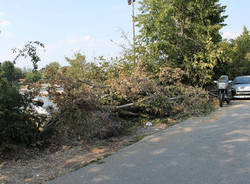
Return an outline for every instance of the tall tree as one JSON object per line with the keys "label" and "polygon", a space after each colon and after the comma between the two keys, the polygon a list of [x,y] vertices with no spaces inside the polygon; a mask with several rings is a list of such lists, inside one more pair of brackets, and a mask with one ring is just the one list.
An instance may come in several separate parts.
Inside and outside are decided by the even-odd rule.
{"label": "tall tree", "polygon": [[248,27],[244,27],[243,30],[242,34],[234,40],[232,40],[232,46],[234,54],[232,57],[233,63],[232,62],[232,67],[233,71],[231,72],[235,75],[233,76],[242,75],[249,75],[250,71],[250,33],[247,28]]}
{"label": "tall tree", "polygon": [[[190,72],[193,70],[193,63],[198,62],[198,65],[205,63],[205,68],[210,66],[206,64],[211,57],[206,55],[206,53],[210,53],[216,49],[213,45],[221,41],[221,37],[219,31],[224,25],[224,19],[227,17],[222,15],[226,7],[219,4],[219,0],[174,0],[141,0],[140,14],[136,18],[140,32],[138,39],[140,45],[139,50],[139,54],[145,58],[146,55],[145,64],[152,66],[152,64],[165,64],[174,67],[180,67]],[[201,69],[199,65],[194,67]]]}

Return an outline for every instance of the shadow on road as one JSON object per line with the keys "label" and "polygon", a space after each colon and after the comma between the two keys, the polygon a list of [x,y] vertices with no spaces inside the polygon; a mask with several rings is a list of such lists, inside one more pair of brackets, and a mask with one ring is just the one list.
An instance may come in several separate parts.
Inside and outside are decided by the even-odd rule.
{"label": "shadow on road", "polygon": [[249,112],[250,106],[249,100],[239,101],[237,100],[213,113],[207,117],[192,118],[182,123],[148,137],[137,143],[118,152],[118,153],[107,158],[100,164],[96,163],[50,183],[58,183],[62,184],[71,183],[80,184],[84,183],[103,184],[151,183],[158,184],[166,183],[171,184],[228,184],[249,183],[250,179],[250,116]]}

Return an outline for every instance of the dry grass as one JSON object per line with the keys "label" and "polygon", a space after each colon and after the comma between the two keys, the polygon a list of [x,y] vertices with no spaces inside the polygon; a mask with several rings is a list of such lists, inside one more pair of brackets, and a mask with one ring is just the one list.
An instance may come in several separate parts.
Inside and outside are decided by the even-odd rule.
{"label": "dry grass", "polygon": [[[158,125],[148,128],[140,128],[135,132],[129,135],[112,138],[105,140],[99,141],[94,141],[88,144],[83,142],[78,142],[77,145],[69,145],[61,146],[57,151],[53,152],[48,151],[40,153],[34,152],[34,154],[28,153],[25,155],[19,155],[19,158],[15,159],[9,160],[0,159],[0,168],[1,172],[0,177],[0,184],[40,184],[53,179],[57,177],[79,169],[89,164],[94,162],[98,162],[102,159],[116,152],[125,146],[128,146],[132,144],[141,140],[145,136],[161,130],[167,127],[166,125]],[[32,150],[26,150],[27,153]],[[23,152],[19,154],[26,154]]]}

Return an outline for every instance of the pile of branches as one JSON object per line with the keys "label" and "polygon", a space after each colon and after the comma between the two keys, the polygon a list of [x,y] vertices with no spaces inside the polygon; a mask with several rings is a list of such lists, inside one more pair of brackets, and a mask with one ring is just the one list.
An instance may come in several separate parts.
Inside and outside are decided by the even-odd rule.
{"label": "pile of branches", "polygon": [[177,68],[173,69],[174,68],[167,67],[161,68],[160,72],[156,75],[150,76],[139,67],[132,75],[127,75],[126,73],[122,73],[119,78],[108,81],[108,84],[111,86],[108,91],[109,93],[109,98],[112,99],[113,106],[122,113],[130,115],[135,115],[146,116],[152,118],[160,117],[162,118],[169,117],[173,117],[173,118],[182,116],[198,114],[207,110],[210,106],[210,99],[207,91],[203,90],[202,88],[186,85],[182,82],[185,74],[181,69]]}
{"label": "pile of branches", "polygon": [[[95,137],[103,138],[120,134],[120,133],[126,126],[126,120],[132,117],[161,118],[165,118],[170,117],[175,118],[179,118],[183,116],[199,114],[206,111],[210,106],[210,101],[208,93],[203,89],[186,85],[182,82],[184,74],[183,70],[166,67],[161,69],[157,75],[149,75],[139,67],[131,73],[120,71],[118,78],[111,78],[101,82],[94,80],[89,80],[67,76],[67,69],[59,70],[53,74],[51,78],[46,80],[49,85],[49,97],[57,106],[57,110],[53,115],[50,121],[45,124],[44,131],[54,128],[64,134],[76,135],[76,137],[92,138]],[[55,86],[63,88],[63,93],[57,93]]]}

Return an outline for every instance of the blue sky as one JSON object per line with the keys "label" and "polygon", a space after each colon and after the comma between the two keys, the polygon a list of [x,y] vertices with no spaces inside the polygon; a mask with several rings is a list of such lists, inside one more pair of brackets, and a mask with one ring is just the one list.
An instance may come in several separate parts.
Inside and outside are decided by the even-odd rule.
{"label": "blue sky", "polygon": [[[0,35],[0,61],[11,60],[13,56],[10,49],[18,47],[19,49],[28,41],[33,41],[38,40],[45,44],[47,51],[39,50],[39,54],[42,58],[42,62],[38,63],[40,68],[46,66],[49,62],[58,61],[62,66],[66,64],[64,57],[66,56],[71,57],[75,51],[81,51],[86,54],[88,61],[93,61],[93,56],[105,55],[106,57],[119,55],[121,49],[110,40],[113,40],[118,43],[125,41],[121,39],[121,30],[128,34],[131,39],[131,7],[127,5],[127,0],[71,0],[73,1],[65,0],[0,0],[0,29],[2,32]],[[244,25],[250,30],[250,15],[249,10],[250,4],[250,0],[221,0],[221,3],[228,6],[226,14],[230,16],[226,21],[227,25],[222,31],[225,38],[233,38],[241,33]],[[26,61],[19,60],[16,66],[23,67],[29,67],[32,65]]]}

